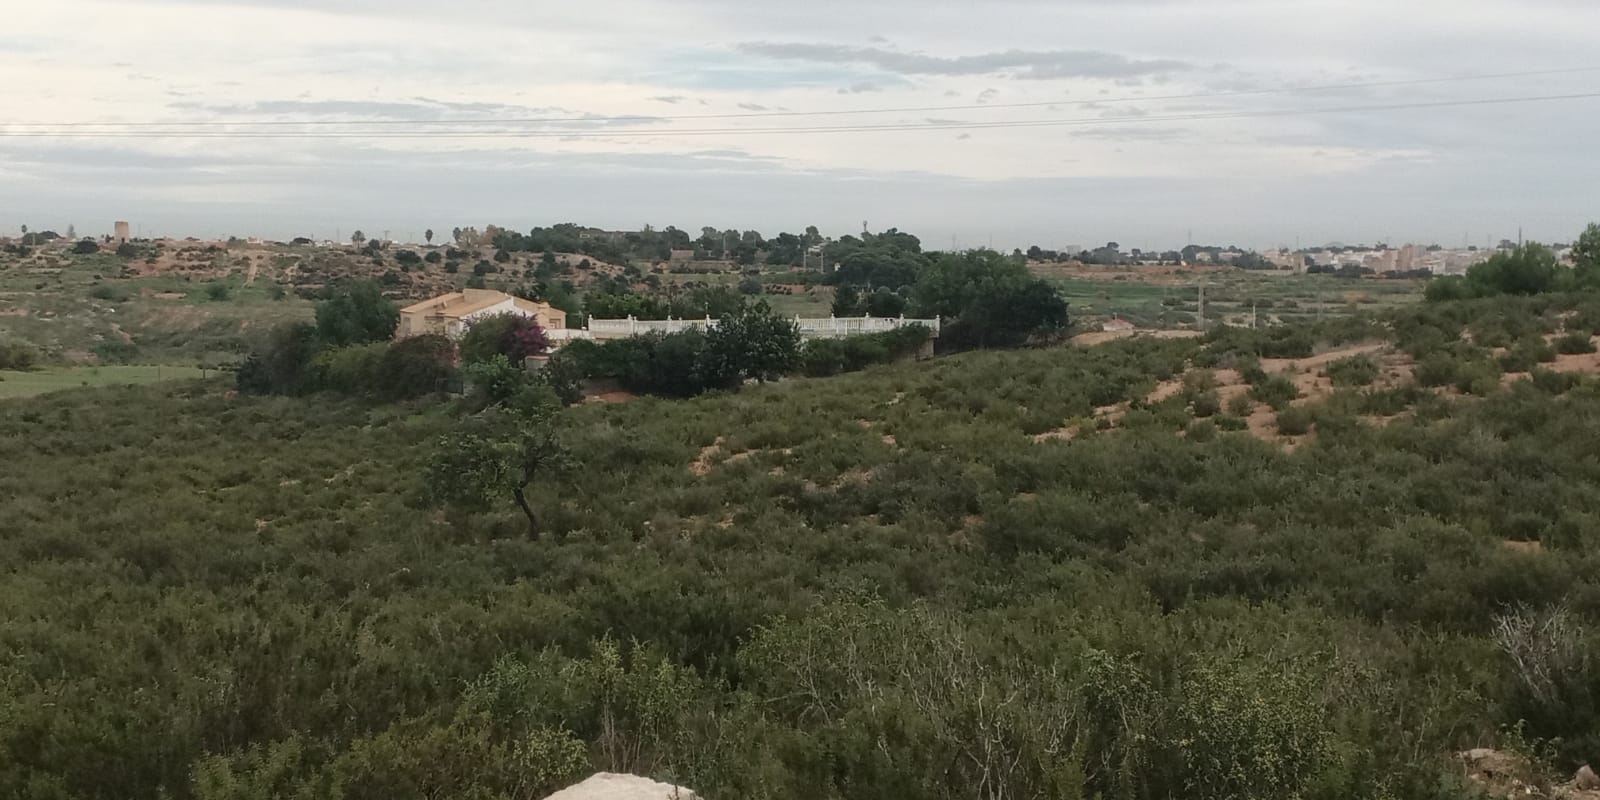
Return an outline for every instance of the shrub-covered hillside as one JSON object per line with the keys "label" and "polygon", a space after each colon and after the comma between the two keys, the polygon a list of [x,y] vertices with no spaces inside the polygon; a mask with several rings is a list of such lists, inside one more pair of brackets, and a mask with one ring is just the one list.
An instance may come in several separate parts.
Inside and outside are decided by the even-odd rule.
{"label": "shrub-covered hillside", "polygon": [[434,508],[424,481],[430,444],[469,412],[450,400],[380,406],[330,398],[236,397],[221,384],[83,391],[0,404],[0,489],[7,568],[0,576],[0,796],[37,798],[536,797],[596,768],[670,777],[712,798],[1458,798],[1466,795],[1452,752],[1474,746],[1518,747],[1563,772],[1600,755],[1600,469],[1592,435],[1600,421],[1600,384],[1538,345],[1595,331],[1582,300],[1548,296],[1432,305],[1391,320],[1000,353],[977,353],[694,398],[571,407],[559,416],[574,466],[528,489],[547,533],[534,540],[515,505],[476,515]]}

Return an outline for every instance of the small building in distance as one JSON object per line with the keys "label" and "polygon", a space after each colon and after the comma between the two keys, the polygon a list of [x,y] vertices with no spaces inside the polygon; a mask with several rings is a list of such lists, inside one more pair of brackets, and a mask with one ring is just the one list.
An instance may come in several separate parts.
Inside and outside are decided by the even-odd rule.
{"label": "small building in distance", "polygon": [[431,334],[442,334],[453,338],[462,336],[473,321],[502,314],[514,314],[535,319],[546,330],[566,328],[566,313],[546,303],[531,301],[494,290],[468,288],[460,292],[452,292],[402,308],[396,339]]}
{"label": "small building in distance", "polygon": [[124,221],[115,221],[114,226],[113,243],[119,245],[127,242],[131,239],[130,232],[130,226],[128,222]]}

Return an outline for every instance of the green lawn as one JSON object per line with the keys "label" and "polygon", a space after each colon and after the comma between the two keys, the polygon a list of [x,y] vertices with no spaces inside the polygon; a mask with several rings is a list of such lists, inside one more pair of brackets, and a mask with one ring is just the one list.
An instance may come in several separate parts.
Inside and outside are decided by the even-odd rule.
{"label": "green lawn", "polygon": [[[93,367],[69,367],[49,368],[26,372],[0,371],[0,398],[28,397],[71,388],[122,385],[148,384],[160,381],[203,377],[202,370],[196,367],[176,366],[97,366]],[[217,370],[207,370],[204,375],[215,375]]]}

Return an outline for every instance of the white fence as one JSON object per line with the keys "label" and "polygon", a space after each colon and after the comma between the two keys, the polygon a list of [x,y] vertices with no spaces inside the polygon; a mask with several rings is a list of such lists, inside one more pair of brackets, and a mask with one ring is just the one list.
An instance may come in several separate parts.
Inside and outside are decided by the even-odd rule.
{"label": "white fence", "polygon": [[[710,318],[690,320],[675,319],[661,320],[641,320],[630,318],[613,320],[591,319],[585,329],[560,329],[547,331],[548,338],[556,343],[581,339],[615,339],[652,333],[673,333],[691,329],[714,329],[718,321]],[[936,339],[940,334],[941,319],[919,319],[875,317],[857,318],[793,318],[803,338],[835,338],[892,331],[904,326],[919,325],[930,330]]]}

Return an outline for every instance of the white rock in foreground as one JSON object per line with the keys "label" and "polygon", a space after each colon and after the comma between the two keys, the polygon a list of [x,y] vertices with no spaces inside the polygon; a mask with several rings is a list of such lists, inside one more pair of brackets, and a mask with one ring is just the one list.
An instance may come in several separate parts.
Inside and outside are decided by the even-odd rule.
{"label": "white rock in foreground", "polygon": [[545,800],[700,800],[697,794],[688,789],[658,782],[638,776],[609,773],[599,773],[584,781],[550,796]]}

